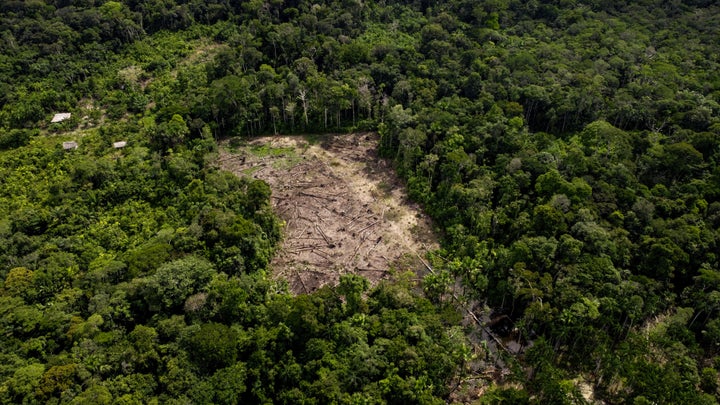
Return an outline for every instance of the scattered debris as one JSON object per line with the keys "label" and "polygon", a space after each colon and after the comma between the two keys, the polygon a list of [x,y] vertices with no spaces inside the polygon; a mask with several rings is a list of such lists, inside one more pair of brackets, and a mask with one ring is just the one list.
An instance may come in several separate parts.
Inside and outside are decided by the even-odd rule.
{"label": "scattered debris", "polygon": [[117,149],[119,148],[123,148],[128,144],[126,143],[128,142],[124,141],[113,142],[113,147]]}
{"label": "scattered debris", "polygon": [[51,121],[51,123],[58,123],[67,120],[67,119],[71,118],[71,113],[58,113],[56,114],[55,114]]}
{"label": "scattered debris", "polygon": [[350,273],[361,274],[374,284],[383,279],[388,278],[392,269],[409,270],[424,274],[425,269],[415,257],[438,247],[429,220],[416,205],[409,202],[400,181],[386,163],[376,155],[377,136],[364,134],[328,136],[321,144],[310,145],[303,137],[278,136],[257,138],[236,153],[230,153],[227,148],[221,148],[218,163],[220,167],[240,175],[249,175],[266,181],[272,189],[273,210],[286,222],[284,242],[271,264],[274,275],[287,279],[293,292],[299,293],[311,292],[327,284],[336,285],[341,274]]}
{"label": "scattered debris", "polygon": [[78,143],[75,141],[67,141],[62,143],[62,146],[64,150],[74,150],[78,148]]}

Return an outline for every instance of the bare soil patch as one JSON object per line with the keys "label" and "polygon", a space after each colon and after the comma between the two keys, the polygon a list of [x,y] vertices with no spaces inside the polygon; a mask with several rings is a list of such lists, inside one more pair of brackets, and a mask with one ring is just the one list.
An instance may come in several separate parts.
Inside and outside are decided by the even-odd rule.
{"label": "bare soil patch", "polygon": [[341,274],[354,273],[366,277],[373,284],[390,277],[393,271],[413,270],[417,275],[426,271],[419,257],[438,247],[430,220],[417,205],[409,201],[403,186],[387,161],[378,158],[376,147],[378,139],[376,134],[364,134],[329,135],[314,139],[295,136],[277,136],[256,138],[243,145],[233,147],[228,143],[221,145],[218,161],[218,166],[241,176],[250,176],[266,181],[272,189],[272,204],[276,212],[285,222],[285,238],[271,265],[274,275],[288,280],[291,290],[296,293],[309,293],[327,284],[336,284]]}

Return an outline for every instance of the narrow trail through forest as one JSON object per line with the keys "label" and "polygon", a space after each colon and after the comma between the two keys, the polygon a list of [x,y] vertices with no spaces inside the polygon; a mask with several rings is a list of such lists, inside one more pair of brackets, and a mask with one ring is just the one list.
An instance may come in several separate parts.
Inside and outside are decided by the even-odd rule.
{"label": "narrow trail through forest", "polygon": [[239,175],[245,175],[266,181],[271,186],[273,209],[285,221],[284,240],[271,265],[274,276],[286,278],[294,293],[309,293],[327,284],[336,284],[341,274],[354,273],[366,277],[372,284],[389,277],[393,270],[411,270],[420,275],[426,271],[420,259],[428,251],[438,247],[430,220],[417,205],[409,201],[404,188],[387,161],[379,158],[376,151],[377,135],[369,132],[343,135],[326,135],[319,138],[307,138],[299,136],[272,136],[255,138],[239,147],[224,142],[219,151],[218,166]]}

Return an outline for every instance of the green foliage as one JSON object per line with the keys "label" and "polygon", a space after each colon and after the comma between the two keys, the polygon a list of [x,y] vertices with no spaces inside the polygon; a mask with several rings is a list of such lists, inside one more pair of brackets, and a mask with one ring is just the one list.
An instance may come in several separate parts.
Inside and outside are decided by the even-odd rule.
{"label": "green foliage", "polygon": [[144,286],[145,291],[144,296],[149,303],[156,303],[165,311],[175,311],[192,295],[203,290],[215,273],[212,264],[206,260],[195,256],[188,256],[161,265],[154,274],[148,277]]}
{"label": "green foliage", "polygon": [[0,150],[17,148],[25,145],[29,142],[32,137],[37,135],[39,132],[23,129],[14,129],[7,131],[3,129],[0,129]]}
{"label": "green foliage", "polygon": [[[432,403],[447,399],[451,376],[466,359],[464,345],[450,339],[436,309],[406,286],[383,284],[370,290],[363,279],[344,276],[339,287],[303,297],[289,297],[263,276],[281,235],[279,224],[270,210],[268,185],[223,174],[208,165],[218,136],[378,129],[380,154],[392,160],[407,183],[410,196],[424,205],[444,234],[442,259],[422,284],[428,298],[448,311],[448,290],[460,278],[468,299],[478,299],[512,316],[520,333],[536,343],[522,360],[530,376],[523,389],[495,387],[483,402],[581,402],[573,378],[579,371],[589,376],[606,402],[711,403],[717,394],[716,364],[709,368],[720,341],[720,307],[718,273],[720,88],[717,40],[718,6],[710,1],[676,2],[423,2],[214,2],[162,1],[3,2],[0,8],[0,298],[3,330],[0,402],[149,403],[369,402]],[[72,112],[70,121],[48,123],[56,112]],[[77,150],[63,150],[63,141],[77,141]]]}
{"label": "green foliage", "polygon": [[239,338],[238,333],[229,327],[222,324],[214,323],[204,323],[195,331],[191,333],[184,345],[185,345],[193,360],[200,368],[206,372],[212,372],[232,365],[236,363],[238,352]]}

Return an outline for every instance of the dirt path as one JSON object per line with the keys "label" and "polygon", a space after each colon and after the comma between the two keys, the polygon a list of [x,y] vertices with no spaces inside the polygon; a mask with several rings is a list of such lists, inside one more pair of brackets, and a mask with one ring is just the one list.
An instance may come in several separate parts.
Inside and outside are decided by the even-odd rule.
{"label": "dirt path", "polygon": [[341,274],[356,273],[368,278],[373,284],[390,276],[390,270],[411,270],[419,274],[425,273],[418,256],[437,247],[437,241],[431,230],[430,219],[413,203],[409,202],[404,189],[387,162],[377,157],[377,138],[375,134],[326,135],[313,144],[302,137],[277,136],[257,138],[242,146],[233,148],[226,144],[221,147],[218,162],[220,167],[240,175],[249,175],[267,182],[272,188],[272,203],[276,212],[285,222],[285,238],[280,250],[271,264],[274,275],[288,280],[291,290],[297,293],[311,292],[326,284],[336,284]]}

